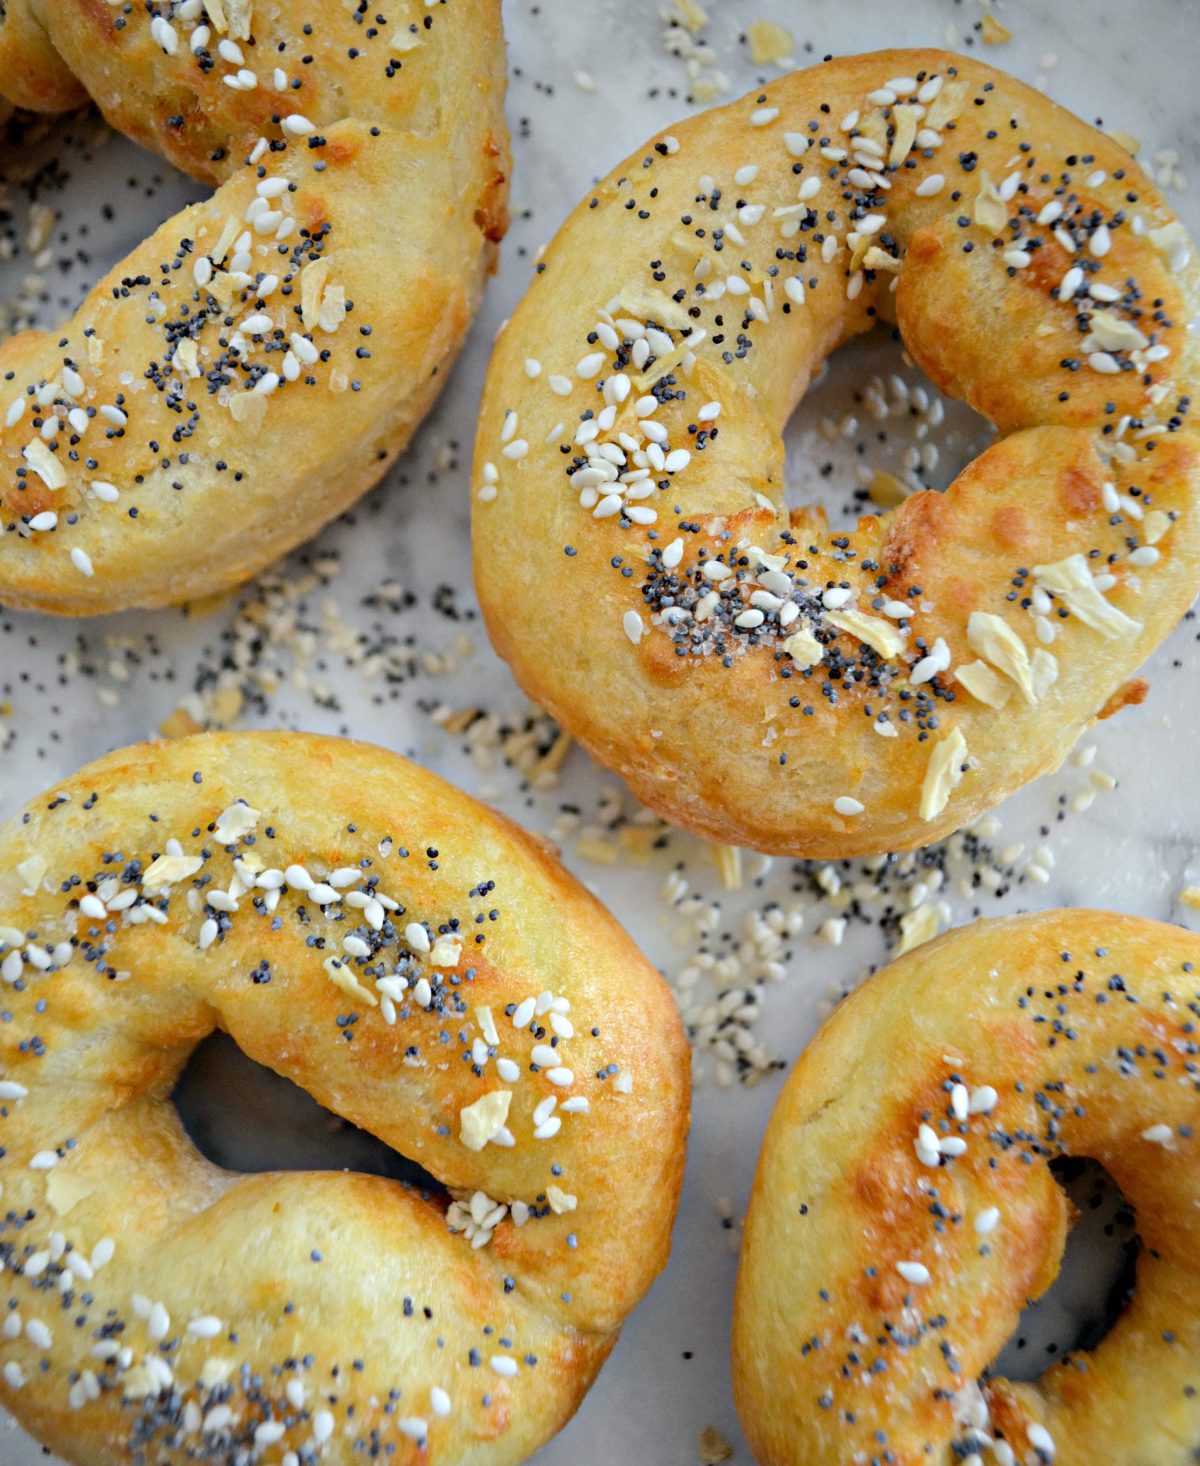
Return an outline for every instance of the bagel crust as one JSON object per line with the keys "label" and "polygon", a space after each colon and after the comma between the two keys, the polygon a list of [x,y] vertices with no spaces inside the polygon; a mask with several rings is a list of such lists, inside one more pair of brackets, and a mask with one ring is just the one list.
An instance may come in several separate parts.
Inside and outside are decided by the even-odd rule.
{"label": "bagel crust", "polygon": [[[658,813],[711,838],[768,851],[827,859],[916,847],[968,823],[1027,780],[1053,768],[1183,614],[1200,584],[1200,441],[1188,425],[1200,374],[1188,326],[1200,303],[1200,280],[1183,227],[1126,151],[1034,90],[976,61],[935,51],[891,51],[836,60],[784,78],[655,136],[592,191],[563,225],[495,349],[480,414],[473,493],[475,576],[490,635],[523,687]],[[833,534],[818,509],[789,510],[784,500],[782,427],[829,351],[880,320],[898,323],[907,351],[943,391],[965,399],[1004,434],[942,493],[918,492],[890,512]]]}
{"label": "bagel crust", "polygon": [[[51,1449],[78,1466],[214,1462],[226,1466],[349,1466],[363,1459],[490,1466],[523,1461],[568,1420],[664,1260],[683,1172],[690,1063],[674,999],[614,920],[538,842],[426,771],[378,748],[333,738],[276,733],[202,736],[121,750],[83,769],[0,827],[0,1261],[0,1402]],[[231,1175],[201,1157],[183,1130],[169,1097],[193,1047],[216,1028],[228,1032],[246,1053],[426,1168],[449,1196],[354,1172]]]}
{"label": "bagel crust", "polygon": [[[1111,913],[1076,909],[976,923],[922,946],[871,979],[837,1010],[796,1064],[771,1118],[754,1182],[737,1285],[733,1341],[735,1399],[746,1435],[760,1466],[857,1466],[861,1463],[1059,1466],[1185,1466],[1200,1448],[1200,1173],[1195,1152],[1200,1126],[1200,1080],[1193,1033],[1200,1004],[1200,938],[1179,928]],[[1101,1161],[1136,1211],[1141,1244],[1135,1293],[1098,1349],[1064,1356],[1036,1385],[982,1377],[1016,1328],[1021,1309],[1044,1292],[1059,1271],[1070,1207],[1048,1164],[1067,1154]]]}
{"label": "bagel crust", "polygon": [[0,345],[0,603],[71,616],[174,603],[229,590],[308,537],[377,482],[409,440],[436,395],[465,337],[507,223],[508,138],[503,113],[505,74],[499,0],[444,0],[432,6],[405,5],[388,25],[365,25],[353,6],[241,0],[114,6],[99,0],[9,0],[0,10],[0,91],[22,105],[54,110],[91,97],[114,127],[216,190],[166,222],[94,287],[72,319],[56,330],[21,334]]}

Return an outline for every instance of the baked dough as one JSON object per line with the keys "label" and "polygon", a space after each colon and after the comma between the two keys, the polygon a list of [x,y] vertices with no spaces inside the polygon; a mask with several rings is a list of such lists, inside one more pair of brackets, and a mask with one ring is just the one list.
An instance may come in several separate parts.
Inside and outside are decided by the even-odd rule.
{"label": "baked dough", "polygon": [[[764,1142],[747,1217],[736,1298],[733,1342],[735,1395],[743,1426],[759,1466],[850,1466],[887,1461],[902,1466],[1047,1466],[1184,1466],[1200,1445],[1200,1173],[1196,1153],[1200,1108],[1195,1029],[1200,1003],[1200,937],[1175,927],[1102,911],[1065,910],[974,924],[921,947],[872,978],[840,1007],[803,1054],[779,1099]],[[1099,1347],[1062,1358],[1035,1385],[981,1377],[1011,1335],[1026,1301],[1041,1296],[1058,1272],[1071,1209],[1048,1164],[1065,1155],[1093,1157],[1106,1167],[1135,1211],[1142,1245],[1133,1296]]]}
{"label": "baked dough", "polygon": [[94,287],[76,315],[59,330],[21,335],[0,346],[0,603],[72,616],[178,602],[230,589],[312,534],[376,482],[408,441],[441,386],[468,328],[506,225],[508,142],[503,113],[505,76],[499,0],[401,1],[380,23],[351,6],[236,0],[122,6],[76,0],[9,0],[0,15],[0,90],[22,105],[56,109],[91,96],[113,126],[216,190],[168,221]]}
{"label": "baked dough", "polygon": [[[57,785],[0,829],[0,1259],[0,1400],[46,1445],[77,1466],[194,1462],[348,1466],[366,1459],[490,1466],[523,1461],[569,1419],[611,1348],[623,1321],[663,1265],[683,1171],[690,1059],[669,991],[614,921],[539,842],[422,769],[370,745],[300,734],[206,735],[116,752]],[[451,1198],[355,1173],[230,1175],[199,1156],[168,1098],[190,1052],[214,1027],[229,1032],[245,1052],[427,1168]]]}
{"label": "baked dough", "polygon": [[[1032,89],[976,61],[935,51],[893,51],[837,60],[784,78],[655,136],[585,196],[540,260],[528,293],[497,342],[481,408],[474,485],[475,578],[491,637],[524,688],[656,812],[713,839],[780,853],[829,858],[914,847],[966,824],[1027,780],[1053,767],[1179,619],[1200,586],[1200,469],[1189,414],[1200,380],[1189,322],[1200,304],[1200,279],[1181,225],[1127,152]],[[1006,434],[943,494],[917,493],[893,511],[831,534],[819,512],[785,506],[781,428],[829,351],[881,319],[898,321],[908,351],[942,390],[963,398]]]}

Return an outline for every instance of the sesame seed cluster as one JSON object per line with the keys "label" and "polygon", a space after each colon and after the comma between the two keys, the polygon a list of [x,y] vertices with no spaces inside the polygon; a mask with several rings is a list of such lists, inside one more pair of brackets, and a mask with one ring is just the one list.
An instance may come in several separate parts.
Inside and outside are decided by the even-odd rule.
{"label": "sesame seed cluster", "polygon": [[[477,445],[476,573],[489,630],[524,686],[655,809],[711,837],[791,855],[856,855],[923,843],[967,822],[1048,763],[1057,735],[1064,750],[1173,624],[1195,591],[1196,444],[1187,427],[1195,362],[1185,325],[1198,304],[1190,241],[1152,184],[1122,148],[992,68],[935,52],[895,52],[828,62],[680,125],[616,168],[561,229],[493,357]],[[938,384],[967,400],[1007,434],[938,497],[919,494],[843,533],[829,532],[819,511],[787,509],[779,431],[829,349],[880,321],[897,321],[908,350]],[[508,593],[532,554],[541,596]],[[562,621],[544,612],[568,587],[580,610]],[[582,278],[575,265],[584,252],[600,262]]]}

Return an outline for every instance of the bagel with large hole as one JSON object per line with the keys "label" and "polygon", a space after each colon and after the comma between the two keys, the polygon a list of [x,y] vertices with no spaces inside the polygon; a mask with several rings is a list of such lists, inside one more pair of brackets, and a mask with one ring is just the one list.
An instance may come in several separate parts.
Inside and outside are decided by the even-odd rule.
{"label": "bagel with large hole", "polygon": [[[116,752],[54,787],[0,829],[0,1258],[0,1401],[47,1446],[78,1466],[192,1462],[346,1466],[366,1459],[490,1466],[523,1461],[568,1420],[667,1254],[687,1134],[689,1058],[670,993],[614,921],[535,840],[430,774],[376,747],[308,735],[250,734],[191,738]],[[232,1175],[203,1159],[184,1132],[169,1095],[194,1046],[215,1028],[228,1032],[246,1053],[423,1166],[449,1195],[351,1172]]]}
{"label": "bagel with large hole", "polygon": [[[733,1340],[735,1396],[746,1436],[760,1466],[954,1466],[1085,1466],[1185,1466],[1200,1448],[1200,1173],[1200,1087],[1195,1030],[1200,1004],[1200,937],[1175,927],[1105,912],[1067,910],[975,923],[919,948],[872,978],[837,1010],[795,1065],[769,1123],[747,1216],[737,1288]],[[1071,1210],[1050,1166],[1061,1156],[1093,1157],[1107,1169],[1136,1215],[1141,1244],[1134,1294],[1099,1347],[1063,1356],[1037,1383],[1015,1383],[986,1373],[1014,1330],[1026,1301],[1041,1296],[1058,1272]]]}
{"label": "bagel with large hole", "polygon": [[[491,637],[525,688],[657,812],[716,840],[823,859],[916,846],[949,833],[1058,761],[1089,722],[1138,692],[1123,685],[1184,612],[1200,584],[1200,442],[1189,425],[1200,376],[1189,323],[1200,304],[1200,278],[1181,224],[1125,149],[1028,87],[978,62],[934,51],[893,51],[837,60],[784,78],[655,136],[587,194],[544,254],[527,294],[497,343],[482,404],[473,481],[475,577]],[[837,533],[816,509],[789,510],[784,499],[782,427],[830,350],[880,320],[897,322],[908,352],[942,390],[965,399],[1004,434],[941,494],[925,492]]]}
{"label": "bagel with large hole", "polygon": [[504,52],[498,0],[404,0],[383,17],[347,6],[219,0],[125,6],[71,0],[11,0],[0,12],[0,92],[23,106],[54,110],[91,97],[113,126],[215,190],[168,221],[101,280],[62,328],[19,335],[0,346],[0,603],[72,615],[173,603],[230,589],[309,536],[381,478],[431,404],[465,336],[506,223],[508,143],[503,114]]}

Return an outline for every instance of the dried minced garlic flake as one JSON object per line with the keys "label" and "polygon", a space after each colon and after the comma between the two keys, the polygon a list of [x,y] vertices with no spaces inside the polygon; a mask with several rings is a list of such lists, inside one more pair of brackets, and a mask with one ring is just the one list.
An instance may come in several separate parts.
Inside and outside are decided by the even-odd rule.
{"label": "dried minced garlic flake", "polygon": [[318,323],[322,331],[329,333],[336,332],[346,317],[346,298],[344,285],[328,285],[324,290],[318,312]]}
{"label": "dried minced garlic flake", "polygon": [[239,800],[222,812],[215,821],[215,832],[223,843],[228,844],[240,839],[254,830],[261,817],[261,812]]}
{"label": "dried minced garlic flake", "polygon": [[1002,22],[994,14],[988,13],[983,16],[981,24],[981,36],[985,44],[992,45],[1004,44],[1010,41],[1012,37],[1012,33],[1009,27]]}
{"label": "dried minced garlic flake", "polygon": [[886,660],[895,660],[905,650],[906,638],[893,622],[851,609],[826,612],[824,618],[827,623],[851,635],[874,650]]}
{"label": "dried minced garlic flake", "polygon": [[914,492],[913,488],[895,475],[885,470],[876,470],[868,487],[868,493],[873,503],[884,509],[892,508],[906,500]]}
{"label": "dried minced garlic flake", "polygon": [[216,266],[222,264],[228,256],[230,250],[242,227],[241,222],[237,217],[226,217],[220,234],[211,250],[207,251],[208,256]]}
{"label": "dried minced garlic flake", "polygon": [[698,1440],[698,1455],[701,1466],[719,1466],[733,1457],[733,1448],[714,1426],[706,1426],[700,1433]]}
{"label": "dried minced garlic flake", "polygon": [[216,1388],[225,1382],[233,1372],[233,1365],[231,1361],[216,1357],[212,1357],[205,1361],[200,1374],[200,1384],[207,1389],[212,1389]]}
{"label": "dried minced garlic flake", "polygon": [[1028,652],[1020,638],[1002,618],[991,613],[975,611],[971,613],[968,622],[968,644],[973,650],[1015,683],[1028,706],[1036,704],[1037,696],[1032,677]]}
{"label": "dried minced garlic flake", "polygon": [[945,83],[938,95],[928,107],[923,122],[923,127],[938,131],[942,130],[947,123],[957,118],[963,109],[969,89],[968,84],[961,80],[953,80]]}
{"label": "dried minced garlic flake", "polygon": [[241,40],[249,40],[251,36],[252,5],[251,0],[228,0],[228,11],[230,26],[230,32],[234,39]]}
{"label": "dried minced garlic flake", "polygon": [[1078,552],[1056,563],[1033,566],[1034,580],[1040,587],[1060,600],[1074,616],[1109,639],[1135,635],[1141,631],[1142,625],[1108,603],[1101,591],[1096,588],[1089,566],[1083,554]]}
{"label": "dried minced garlic flake", "polygon": [[1113,352],[1141,350],[1150,344],[1148,338],[1131,322],[1106,311],[1093,309],[1090,318],[1089,331],[1084,344],[1086,351],[1099,350]]}
{"label": "dried minced garlic flake", "polygon": [[491,1007],[487,1005],[478,1005],[475,1010],[476,1020],[483,1038],[487,1044],[499,1047],[500,1039],[495,1023]]}
{"label": "dried minced garlic flake", "polygon": [[248,424],[252,428],[260,427],[267,413],[268,399],[266,395],[249,391],[237,391],[228,400],[229,413],[235,422]]}
{"label": "dried minced garlic flake", "polygon": [[143,874],[142,887],[144,891],[156,890],[188,878],[195,874],[204,863],[200,856],[163,855],[156,858]]}
{"label": "dried minced garlic flake", "polygon": [[453,934],[445,934],[438,937],[431,949],[428,960],[431,966],[438,968],[452,968],[456,966],[461,956],[462,950],[461,940]]}
{"label": "dried minced garlic flake", "polygon": [[36,894],[39,889],[48,869],[47,862],[43,856],[36,854],[18,864],[17,872],[24,884],[23,894],[30,895]]}
{"label": "dried minced garlic flake", "polygon": [[933,902],[923,902],[900,919],[900,940],[895,950],[891,955],[895,957],[901,956],[935,937],[940,929],[941,917],[939,906]]}
{"label": "dried minced garlic flake", "polygon": [[1107,134],[1118,146],[1126,150],[1132,156],[1136,157],[1141,147],[1140,140],[1128,132],[1117,128],[1109,130]]}
{"label": "dried minced garlic flake", "polygon": [[362,1000],[370,1006],[377,1006],[378,999],[375,993],[361,984],[349,966],[339,958],[331,956],[326,959],[323,965],[331,981],[349,997]]}
{"label": "dried minced garlic flake", "polygon": [[741,889],[743,883],[742,860],[741,848],[727,844],[713,844],[711,848],[714,862],[719,873],[724,890],[733,891]]}
{"label": "dried minced garlic flake", "polygon": [[460,1141],[470,1151],[479,1152],[503,1130],[507,1120],[513,1093],[508,1090],[497,1090],[485,1095],[460,1110]]}
{"label": "dried minced garlic flake", "polygon": [[902,259],[875,245],[869,245],[862,259],[861,264],[866,270],[898,273],[902,267]]}
{"label": "dried minced garlic flake", "polygon": [[673,300],[666,293],[635,284],[623,287],[618,298],[619,311],[642,322],[651,320],[670,330],[682,330],[692,328],[695,323],[685,308]]}
{"label": "dried minced garlic flake", "polygon": [[423,41],[423,34],[420,28],[416,28],[409,24],[402,23],[395,28],[389,40],[389,49],[394,54],[405,54],[419,47]]}
{"label": "dried minced garlic flake", "polygon": [[565,1192],[555,1185],[549,1185],[546,1189],[546,1197],[551,1209],[555,1214],[560,1215],[576,1210],[577,1204],[577,1196]]}
{"label": "dried minced garlic flake", "polygon": [[793,56],[795,45],[794,37],[785,28],[771,21],[759,20],[750,24],[747,29],[747,38],[752,59],[755,65],[784,61]]}
{"label": "dried minced garlic flake", "polygon": [[306,330],[314,330],[318,324],[321,305],[330,272],[330,265],[328,259],[320,258],[305,265],[300,274],[301,298],[301,321]]}
{"label": "dried minced garlic flake", "polygon": [[706,26],[709,20],[709,14],[694,0],[675,0],[675,10],[682,24],[694,35],[698,35]]}
{"label": "dried minced garlic flake", "polygon": [[1183,888],[1178,897],[1178,903],[1193,910],[1200,911],[1200,886],[1189,885]]}
{"label": "dried minced garlic flake", "polygon": [[1010,698],[1013,690],[1013,684],[990,667],[985,661],[979,660],[955,669],[955,678],[974,698],[990,707],[997,709],[1003,708]]}
{"label": "dried minced garlic flake", "polygon": [[958,728],[954,728],[936,744],[930,756],[923,783],[919,810],[921,818],[927,822],[937,817],[946,807],[952,790],[960,782],[967,753],[966,739]]}
{"label": "dried minced garlic flake", "polygon": [[1144,517],[1141,527],[1142,537],[1147,544],[1156,545],[1166,534],[1171,528],[1173,521],[1169,515],[1160,510],[1155,509],[1147,512]]}
{"label": "dried minced garlic flake", "polygon": [[186,736],[203,731],[203,726],[184,707],[178,707],[160,723],[158,731],[163,738],[171,739]]}
{"label": "dried minced garlic flake", "polygon": [[198,344],[192,337],[185,337],[178,342],[174,355],[174,361],[189,378],[197,378],[200,374],[198,359]]}
{"label": "dried minced garlic flake", "polygon": [[901,164],[908,155],[913,145],[922,113],[922,109],[909,105],[901,104],[893,106],[894,134],[888,157],[889,163],[894,166]]}
{"label": "dried minced garlic flake", "polygon": [[814,636],[810,623],[804,622],[799,630],[790,635],[783,643],[783,649],[802,670],[820,664],[824,655],[824,649]]}
{"label": "dried minced garlic flake", "polygon": [[122,1376],[121,1385],[123,1398],[132,1402],[159,1395],[162,1387],[158,1379],[152,1375],[146,1365],[138,1364],[133,1366]]}
{"label": "dried minced garlic flake", "polygon": [[247,40],[251,39],[252,0],[224,0],[224,7],[228,18],[229,34],[234,40]]}
{"label": "dried minced garlic flake", "polygon": [[65,1171],[57,1169],[47,1176],[46,1187],[47,1200],[58,1216],[67,1215],[78,1204],[93,1194],[98,1188],[98,1181],[82,1178],[71,1170]]}
{"label": "dried minced garlic flake", "polygon": [[990,176],[986,170],[980,170],[980,187],[974,203],[973,216],[975,222],[995,234],[1004,232],[1008,217],[1008,208],[1000,198]]}
{"label": "dried minced garlic flake", "polygon": [[56,491],[65,486],[68,478],[57,458],[41,438],[34,438],[22,451],[22,456],[49,490]]}
{"label": "dried minced garlic flake", "polygon": [[1031,659],[1031,676],[1036,700],[1041,700],[1058,679],[1058,662],[1054,655],[1040,647],[1035,649]]}

